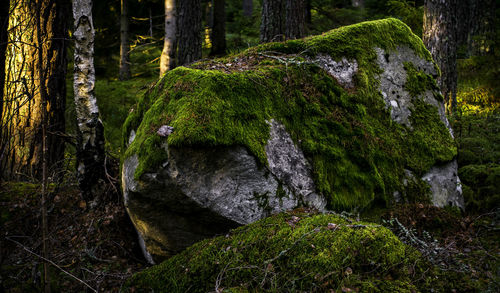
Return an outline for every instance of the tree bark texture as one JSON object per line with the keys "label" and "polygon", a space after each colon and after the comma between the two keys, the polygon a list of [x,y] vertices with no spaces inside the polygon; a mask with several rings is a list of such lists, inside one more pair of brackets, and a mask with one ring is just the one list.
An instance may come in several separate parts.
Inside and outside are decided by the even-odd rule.
{"label": "tree bark texture", "polygon": [[129,80],[131,75],[130,70],[130,65],[129,54],[130,48],[128,39],[129,31],[128,8],[128,0],[121,0],[121,4],[120,27],[120,53],[119,76],[119,80]]}
{"label": "tree bark texture", "polygon": [[253,13],[253,0],[243,0],[242,3],[243,16],[247,17],[251,17]]}
{"label": "tree bark texture", "polygon": [[201,0],[183,0],[179,1],[178,18],[178,46],[177,65],[182,65],[191,63],[197,60],[201,59],[202,53],[201,48],[202,50],[202,21]]}
{"label": "tree bark texture", "polygon": [[212,45],[210,55],[214,56],[221,55],[225,54],[226,49],[225,26],[225,0],[213,0],[213,14],[211,34],[211,39]]}
{"label": "tree bark texture", "polygon": [[[36,29],[37,41],[36,43],[38,56],[37,61],[37,70],[39,78],[39,85],[40,99],[42,103],[41,111],[42,121],[42,184],[41,199],[42,221],[42,254],[46,261],[49,257],[47,242],[48,231],[47,214],[47,204],[46,200],[47,196],[47,186],[48,182],[47,165],[48,146],[47,143],[47,93],[45,81],[46,77],[44,71],[44,58],[43,53],[42,30],[42,0],[37,0],[36,7]],[[45,261],[43,266],[44,270],[43,285],[45,293],[51,293],[50,285],[49,262]]]}
{"label": "tree bark texture", "polygon": [[94,52],[94,38],[95,34],[92,19],[92,0],[73,0],[74,34],[75,43],[74,64],[74,90],[75,106],[78,130],[77,149],[77,176],[80,189],[85,199],[89,200],[96,196],[100,181],[104,176],[104,161],[105,157],[104,146],[103,126],[99,116],[99,112],[95,95],[94,96],[95,75],[94,62],[93,58]]}
{"label": "tree bark texture", "polygon": [[285,35],[286,39],[296,39],[304,37],[306,33],[306,24],[305,26],[306,18],[306,6],[305,0],[286,0],[285,7],[286,12],[285,25]]}
{"label": "tree bark texture", "polygon": [[[47,144],[48,148],[47,161],[48,166],[54,167],[51,171],[53,176],[64,160],[64,141],[61,135],[65,130],[65,121],[64,116],[66,92],[65,82],[66,68],[66,49],[67,29],[65,16],[67,7],[64,0],[41,0],[41,32],[40,41],[42,52],[38,53],[36,21],[36,2],[29,0],[11,0],[8,33],[8,42],[6,54],[4,95],[0,121],[2,131],[0,139],[0,172],[3,179],[19,179],[33,178],[40,179],[42,175],[42,114],[41,87],[40,80],[45,80],[45,84],[47,99]],[[37,69],[39,56],[43,57],[41,70]]]}
{"label": "tree bark texture", "polygon": [[453,111],[456,107],[457,79],[457,70],[456,66],[458,37],[459,27],[457,18],[460,10],[460,0],[426,0],[424,10],[424,26],[423,39],[424,43],[441,70],[441,75],[437,82],[445,99],[446,108],[449,113]]}
{"label": "tree bark texture", "polygon": [[284,0],[263,0],[262,5],[261,23],[260,32],[260,41],[264,43],[267,42],[280,41],[284,40],[284,31],[283,26],[284,22],[283,18],[284,14]]}
{"label": "tree bark texture", "polygon": [[[0,3],[0,118],[2,112],[4,99],[4,93],[5,71],[5,60],[7,47],[8,35],[9,14],[10,8],[10,1],[5,0]],[[2,127],[0,127],[0,139],[2,136]],[[1,120],[0,120],[0,126],[2,126]]]}
{"label": "tree bark texture", "polygon": [[165,31],[164,44],[160,60],[160,77],[164,75],[168,70],[175,68],[176,64],[175,60],[177,45],[176,39],[177,29],[177,19],[176,0],[164,0],[165,12]]}

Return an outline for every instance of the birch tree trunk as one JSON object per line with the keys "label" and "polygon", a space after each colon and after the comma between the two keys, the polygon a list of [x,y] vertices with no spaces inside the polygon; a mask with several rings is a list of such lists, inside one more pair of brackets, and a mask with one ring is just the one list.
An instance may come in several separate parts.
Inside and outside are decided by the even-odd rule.
{"label": "birch tree trunk", "polygon": [[92,0],[73,0],[74,34],[75,43],[74,64],[74,92],[78,139],[77,140],[77,176],[80,189],[85,199],[89,200],[98,195],[98,186],[104,175],[104,160],[105,156],[104,149],[103,125],[99,117],[99,111],[94,93],[95,77],[95,73],[93,57],[94,51],[94,29],[92,19]]}
{"label": "birch tree trunk", "polygon": [[129,51],[130,51],[128,39],[129,30],[128,9],[128,0],[121,0],[121,4],[120,27],[120,56],[119,79],[122,80],[126,80],[130,79],[130,68]]}
{"label": "birch tree trunk", "polygon": [[282,19],[284,5],[283,0],[263,0],[262,5],[261,23],[260,32],[260,41],[264,43],[267,42],[277,41],[281,41],[284,39],[283,18]]}
{"label": "birch tree trunk", "polygon": [[210,55],[213,56],[221,55],[225,54],[226,49],[225,26],[225,0],[213,0],[213,5],[211,38],[212,44]]}
{"label": "birch tree trunk", "polygon": [[[5,63],[5,82],[0,117],[1,134],[0,139],[0,176],[4,179],[40,179],[42,175],[42,112],[41,87],[40,80],[44,80],[47,93],[48,114],[47,119],[47,165],[53,168],[49,171],[51,177],[57,174],[57,170],[62,164],[64,157],[64,142],[62,134],[65,130],[65,121],[64,116],[66,97],[65,77],[66,73],[66,49],[67,29],[65,16],[67,7],[65,0],[41,0],[40,46],[37,45],[38,35],[36,27],[37,18],[35,13],[37,9],[35,1],[27,0],[11,0],[10,7],[8,38]],[[37,69],[39,56],[43,57],[41,70]],[[37,51],[37,47],[41,47],[41,56]]]}
{"label": "birch tree trunk", "polygon": [[445,99],[446,109],[449,114],[456,108],[457,78],[456,60],[457,58],[457,40],[459,31],[457,17],[459,13],[460,0],[426,0],[424,8],[424,24],[423,41],[429,51],[441,70],[441,75],[437,82]]}
{"label": "birch tree trunk", "polygon": [[168,70],[175,68],[176,64],[175,60],[177,45],[176,39],[177,29],[177,19],[176,0],[165,0],[165,31],[164,44],[160,60],[160,77],[164,75]]}
{"label": "birch tree trunk", "polygon": [[201,49],[202,47],[202,37],[201,33],[202,25],[201,18],[202,20],[201,1],[199,0],[183,0],[179,2],[178,19],[179,31],[178,46],[177,65],[182,65],[191,63],[197,60],[201,59],[202,53]]}

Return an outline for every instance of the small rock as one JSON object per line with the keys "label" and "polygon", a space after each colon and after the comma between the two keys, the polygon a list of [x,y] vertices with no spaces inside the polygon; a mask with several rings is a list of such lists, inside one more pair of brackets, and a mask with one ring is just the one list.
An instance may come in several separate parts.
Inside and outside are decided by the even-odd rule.
{"label": "small rock", "polygon": [[338,226],[337,224],[333,223],[328,223],[327,228],[327,229],[331,230],[335,230]]}
{"label": "small rock", "polygon": [[166,137],[170,135],[174,130],[173,126],[163,125],[158,129],[157,134],[163,137]]}

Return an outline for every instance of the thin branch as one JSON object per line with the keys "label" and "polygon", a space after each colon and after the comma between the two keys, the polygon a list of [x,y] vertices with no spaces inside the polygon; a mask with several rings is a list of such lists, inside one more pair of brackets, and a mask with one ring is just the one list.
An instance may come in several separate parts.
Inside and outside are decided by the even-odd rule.
{"label": "thin branch", "polygon": [[29,253],[49,263],[74,279],[78,281],[93,291],[93,292],[98,293],[98,291],[96,290],[87,283],[84,281],[75,276],[58,265],[52,261],[32,251],[25,246],[19,242],[10,238],[11,237],[6,237],[4,238],[8,240],[15,243],[20,246]]}

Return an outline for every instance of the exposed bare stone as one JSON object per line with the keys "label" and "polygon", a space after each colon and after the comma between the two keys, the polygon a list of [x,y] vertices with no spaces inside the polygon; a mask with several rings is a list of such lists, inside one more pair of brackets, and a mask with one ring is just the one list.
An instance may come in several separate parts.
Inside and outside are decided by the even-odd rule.
{"label": "exposed bare stone", "polygon": [[163,125],[158,129],[157,134],[163,137],[166,137],[170,135],[174,130],[173,126]]}
{"label": "exposed bare stone", "polygon": [[247,149],[242,147],[219,147],[207,149],[184,148],[180,149],[168,148],[169,159],[156,173],[144,173],[139,180],[134,179],[134,174],[138,164],[137,154],[125,159],[122,170],[122,178],[125,204],[138,231],[144,240],[147,252],[157,258],[172,255],[199,240],[225,231],[240,224],[248,224],[274,213],[295,208],[303,205],[323,210],[326,204],[324,198],[316,193],[309,164],[300,149],[296,147],[283,125],[271,119],[270,136],[266,150],[269,161],[269,168],[260,165]]}
{"label": "exposed bare stone", "polygon": [[343,86],[347,88],[351,88],[355,86],[354,85],[353,76],[357,73],[358,69],[358,65],[356,60],[348,60],[344,57],[338,62],[334,60],[328,55],[322,54],[318,54],[313,62],[317,64],[331,75]]}
{"label": "exposed bare stone", "polygon": [[448,205],[455,206],[462,208],[464,207],[464,200],[462,194],[462,186],[457,171],[458,167],[457,160],[452,160],[454,161],[441,165],[434,166],[421,178],[430,185],[432,195],[432,202],[434,206],[443,207]]}

